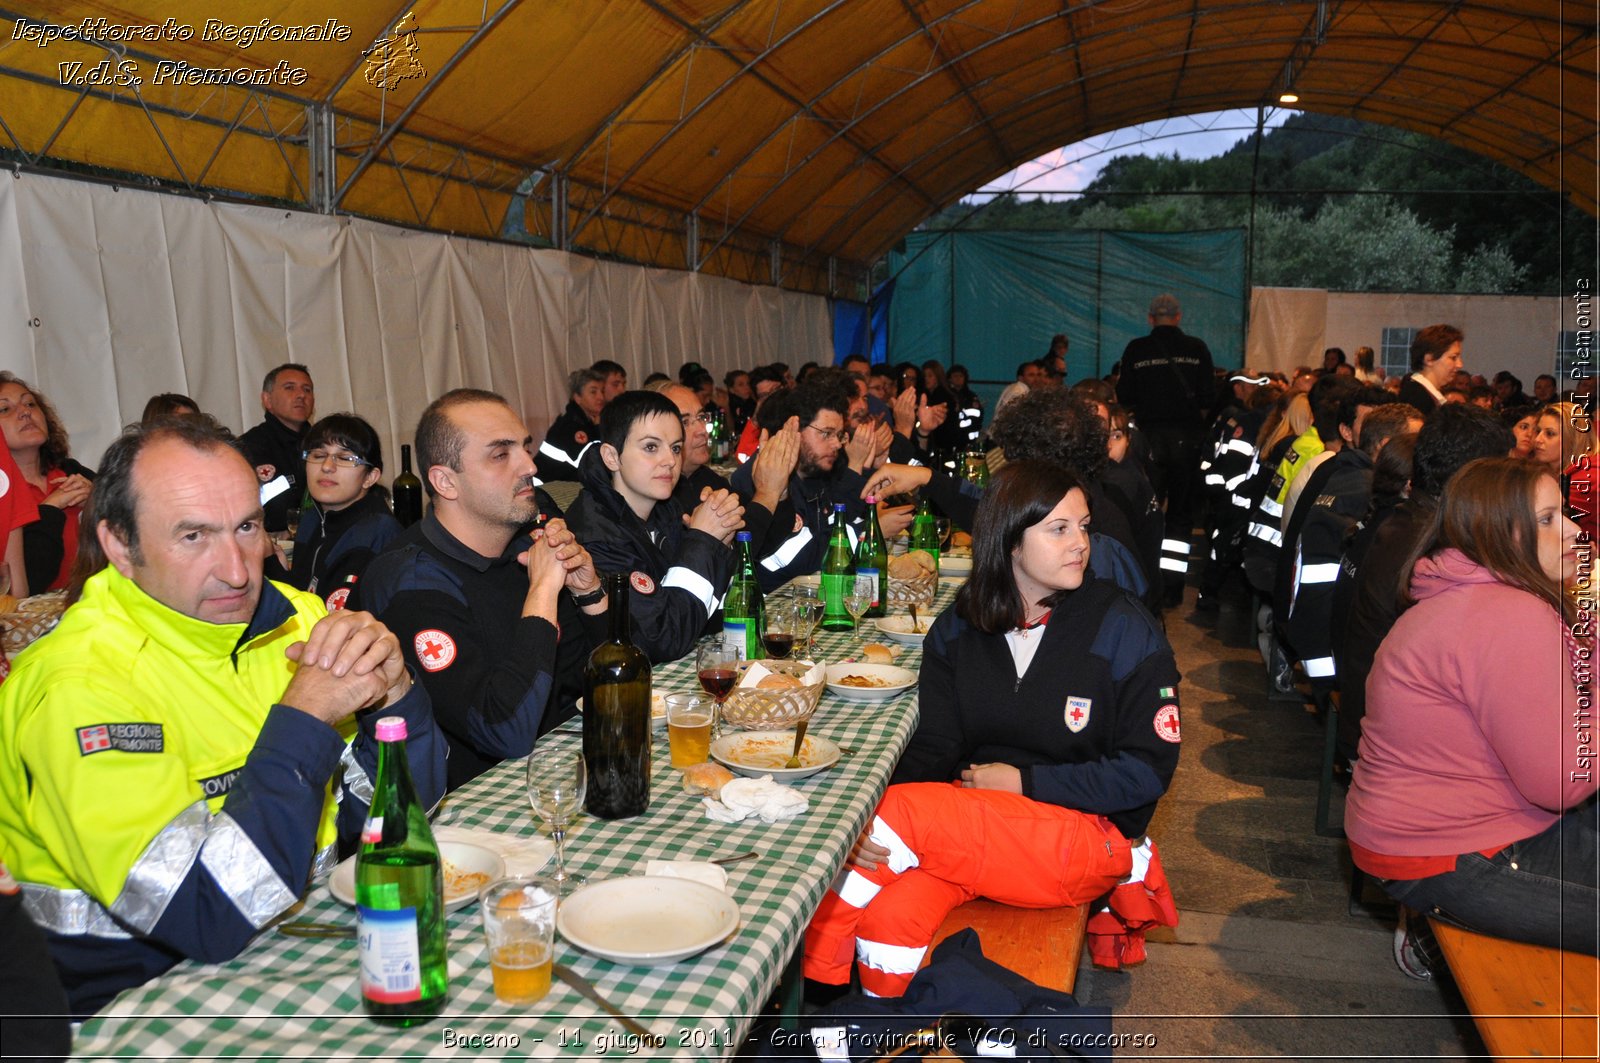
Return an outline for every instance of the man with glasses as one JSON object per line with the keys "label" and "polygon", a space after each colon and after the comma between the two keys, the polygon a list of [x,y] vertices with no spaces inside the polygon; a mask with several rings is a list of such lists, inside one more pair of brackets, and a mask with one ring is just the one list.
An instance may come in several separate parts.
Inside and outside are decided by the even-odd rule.
{"label": "man with glasses", "polygon": [[[862,431],[852,437],[846,424],[856,394],[852,380],[840,370],[817,370],[803,384],[764,405],[755,420],[770,435],[768,447],[792,420],[798,440],[795,468],[779,500],[766,535],[754,541],[762,590],[771,590],[794,577],[819,571],[826,549],[833,504],[844,503],[847,526],[850,530],[866,512],[860,494],[865,482],[864,473],[882,459],[875,449],[875,433]],[[754,467],[760,464],[760,456],[734,471],[731,483],[748,510],[758,502]]]}

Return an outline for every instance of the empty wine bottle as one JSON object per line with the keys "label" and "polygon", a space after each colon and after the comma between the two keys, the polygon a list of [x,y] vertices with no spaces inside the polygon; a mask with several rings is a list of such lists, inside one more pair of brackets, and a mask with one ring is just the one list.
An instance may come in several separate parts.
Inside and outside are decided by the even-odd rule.
{"label": "empty wine bottle", "polygon": [[365,1010],[375,1021],[400,1026],[423,1024],[439,1014],[449,993],[441,858],[411,778],[406,747],[406,721],[400,717],[385,717],[377,721],[378,765],[371,806],[363,830],[355,870],[361,991]]}
{"label": "empty wine bottle", "polygon": [[409,527],[422,519],[423,503],[423,489],[421,481],[412,471],[410,445],[401,444],[401,473],[395,478],[392,488],[392,500],[394,516],[402,526]]}
{"label": "empty wine bottle", "polygon": [[590,776],[584,805],[591,814],[608,820],[643,814],[650,804],[651,738],[651,670],[648,657],[631,642],[628,602],[629,584],[627,573],[604,573],[601,578],[608,598],[608,639],[591,652],[584,675],[583,752]]}

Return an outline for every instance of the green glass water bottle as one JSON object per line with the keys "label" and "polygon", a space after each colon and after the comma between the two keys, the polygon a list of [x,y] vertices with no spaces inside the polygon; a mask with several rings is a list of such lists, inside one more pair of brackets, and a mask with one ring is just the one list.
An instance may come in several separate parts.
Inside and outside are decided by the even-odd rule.
{"label": "green glass water bottle", "polygon": [[736,535],[737,566],[723,603],[724,622],[723,637],[726,644],[740,647],[746,660],[762,659],[761,631],[763,612],[762,592],[754,570],[751,545],[752,535],[746,531],[738,531]]}
{"label": "green glass water bottle", "polygon": [[377,1022],[405,1027],[424,1023],[439,1015],[449,992],[441,858],[411,777],[406,747],[407,723],[402,717],[385,717],[377,721],[378,762],[372,802],[363,830],[355,870],[361,991],[365,1010]]}
{"label": "green glass water bottle", "polygon": [[885,592],[888,562],[887,546],[882,535],[876,512],[876,499],[870,496],[866,498],[867,514],[866,530],[857,547],[855,559],[855,571],[857,576],[870,576],[873,581],[872,604],[863,616],[869,618],[886,616],[886,596]]}
{"label": "green glass water bottle", "polygon": [[937,573],[940,554],[940,536],[927,498],[921,498],[918,502],[909,531],[909,544],[911,549],[925,550],[934,560]]}
{"label": "green glass water bottle", "polygon": [[845,524],[845,504],[836,502],[831,522],[831,530],[821,572],[821,588],[824,607],[822,626],[824,630],[854,630],[854,620],[845,605],[845,598],[849,593],[855,576],[855,566]]}

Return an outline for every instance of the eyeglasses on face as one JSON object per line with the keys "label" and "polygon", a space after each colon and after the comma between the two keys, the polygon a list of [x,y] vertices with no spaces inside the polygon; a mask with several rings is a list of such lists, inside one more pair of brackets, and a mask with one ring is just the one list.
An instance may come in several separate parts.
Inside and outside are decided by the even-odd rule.
{"label": "eyeglasses on face", "polygon": [[827,443],[836,439],[843,442],[845,435],[845,430],[829,428],[828,429],[820,428],[813,424],[809,424],[804,427],[815,432]]}
{"label": "eyeglasses on face", "polygon": [[358,468],[370,465],[368,461],[354,454],[319,449],[302,452],[302,460],[317,464],[323,464],[331,459],[336,465],[348,468]]}
{"label": "eyeglasses on face", "polygon": [[708,424],[715,419],[713,414],[702,411],[702,412],[691,414],[680,414],[680,420],[683,426],[687,427],[692,423],[697,421],[701,423]]}

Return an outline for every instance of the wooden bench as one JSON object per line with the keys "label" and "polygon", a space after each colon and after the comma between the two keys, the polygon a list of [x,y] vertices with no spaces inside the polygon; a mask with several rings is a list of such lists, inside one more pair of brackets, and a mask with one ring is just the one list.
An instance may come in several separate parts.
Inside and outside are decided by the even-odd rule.
{"label": "wooden bench", "polygon": [[977,899],[958,906],[948,915],[934,936],[934,947],[955,932],[968,927],[978,931],[985,956],[1043,986],[1069,992],[1073,989],[1082,951],[1086,941],[1086,927],[1090,912],[1089,905],[1044,909],[1018,908],[983,899]]}
{"label": "wooden bench", "polygon": [[1596,1025],[1600,1006],[1600,960],[1594,957],[1495,938],[1435,920],[1429,920],[1452,974],[1488,1050],[1496,1059],[1596,1059],[1600,1051],[1600,1026]]}

